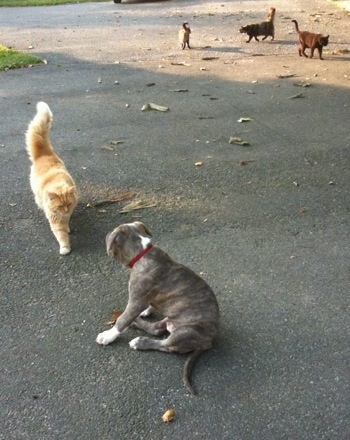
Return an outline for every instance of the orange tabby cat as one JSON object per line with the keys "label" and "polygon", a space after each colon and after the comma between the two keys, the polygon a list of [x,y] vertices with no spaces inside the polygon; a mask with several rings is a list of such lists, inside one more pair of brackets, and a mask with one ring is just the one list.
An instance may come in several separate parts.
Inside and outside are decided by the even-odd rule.
{"label": "orange tabby cat", "polygon": [[30,178],[30,182],[38,207],[43,210],[50,224],[51,229],[59,244],[61,255],[66,255],[70,253],[69,228],[69,221],[72,213],[77,204],[77,193],[74,181],[68,172],[63,162],[54,152],[52,148],[49,135],[52,121],[52,114],[48,105],[44,102],[37,103],[37,113],[34,118],[30,123],[26,135],[26,143],[29,156],[32,162]]}

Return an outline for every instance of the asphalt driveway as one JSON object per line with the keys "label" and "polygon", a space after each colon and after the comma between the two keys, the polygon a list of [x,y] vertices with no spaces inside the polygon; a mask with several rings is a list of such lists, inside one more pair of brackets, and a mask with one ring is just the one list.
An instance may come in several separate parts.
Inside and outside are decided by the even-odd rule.
{"label": "asphalt driveway", "polygon": [[[350,154],[349,115],[350,93],[349,14],[322,0],[276,2],[276,41],[245,44],[246,36],[238,32],[240,25],[263,20],[271,4],[264,1],[182,1],[143,3],[100,3],[34,8],[0,8],[0,43],[21,50],[29,50],[47,61],[45,65],[0,73],[0,98],[1,314],[1,439],[188,440],[314,439],[345,440],[349,438],[349,301],[350,259],[349,218]],[[104,244],[105,234],[116,225],[136,219],[143,221],[153,233],[153,241],[175,258],[202,274],[217,294],[221,312],[221,329],[214,347],[200,358],[191,376],[199,396],[189,396],[181,383],[184,356],[131,350],[127,342],[140,333],[130,329],[116,343],[103,348],[94,341],[112,311],[126,307],[128,273],[107,257]],[[76,180],[81,198],[72,218],[72,254],[62,258],[44,216],[37,210],[29,185],[29,163],[24,146],[24,134],[39,100],[47,101],[53,112],[52,143]],[[330,43],[324,52],[324,60],[299,58],[292,19],[298,19],[300,28],[330,34]],[[124,214],[119,211],[131,200],[108,204],[112,198],[133,191],[134,199],[154,206]],[[180,51],[176,33],[184,20],[192,27],[192,50]],[[148,101],[170,108],[168,112],[140,111]],[[165,425],[160,416],[170,408],[175,410],[175,421]],[[250,144],[244,147],[229,140],[235,136]]]}

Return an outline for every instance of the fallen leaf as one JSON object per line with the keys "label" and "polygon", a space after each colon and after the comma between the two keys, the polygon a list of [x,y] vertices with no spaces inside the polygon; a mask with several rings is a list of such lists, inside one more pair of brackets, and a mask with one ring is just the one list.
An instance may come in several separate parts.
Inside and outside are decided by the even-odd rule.
{"label": "fallen leaf", "polygon": [[102,325],[114,325],[117,320],[118,319],[121,314],[122,316],[123,311],[113,311],[112,315],[111,316],[108,321],[103,322]]}
{"label": "fallen leaf", "polygon": [[209,56],[205,56],[207,57],[202,57],[202,60],[207,61],[209,61],[219,59],[219,57]]}
{"label": "fallen leaf", "polygon": [[136,210],[154,207],[158,205],[156,203],[141,201],[143,200],[138,200],[127,205],[120,211],[118,212],[123,213],[128,213],[133,211]]}
{"label": "fallen leaf", "polygon": [[174,410],[170,409],[171,410],[167,410],[162,416],[162,421],[166,423],[170,422],[174,420],[175,414]]}
{"label": "fallen leaf", "polygon": [[147,83],[146,86],[149,87],[153,86],[156,84],[153,82],[149,83]]}
{"label": "fallen leaf", "polygon": [[200,162],[196,162],[195,165],[196,166],[198,167],[203,166],[203,162],[199,161]]}
{"label": "fallen leaf", "polygon": [[101,150],[115,151],[113,150],[115,149],[109,146],[104,146],[106,145],[100,147]]}
{"label": "fallen leaf", "polygon": [[295,86],[304,88],[312,86],[311,85],[311,84],[307,82],[300,82],[292,84]]}
{"label": "fallen leaf", "polygon": [[229,142],[229,144],[236,144],[242,146],[249,146],[250,144],[250,143],[246,141],[239,137],[230,137]]}
{"label": "fallen leaf", "polygon": [[287,97],[287,99],[293,99],[300,98],[304,98],[303,93],[298,93],[298,94]]}
{"label": "fallen leaf", "polygon": [[130,191],[115,197],[111,199],[100,201],[93,205],[95,207],[104,206],[102,205],[110,204],[118,202],[127,200],[133,197],[136,193],[132,191]]}
{"label": "fallen leaf", "polygon": [[171,89],[173,90],[169,90],[172,92],[188,92],[188,89]]}
{"label": "fallen leaf", "polygon": [[284,74],[280,75],[277,75],[277,78],[283,79],[288,78],[294,77],[297,75],[295,74]]}
{"label": "fallen leaf", "polygon": [[241,117],[237,122],[243,123],[245,122],[249,122],[253,120],[252,118],[248,117]]}
{"label": "fallen leaf", "polygon": [[141,111],[148,111],[153,109],[158,111],[165,112],[169,110],[169,108],[167,107],[161,106],[154,103],[147,103],[142,107]]}
{"label": "fallen leaf", "polygon": [[239,164],[244,166],[245,165],[246,165],[250,162],[254,162],[254,160],[240,160]]}
{"label": "fallen leaf", "polygon": [[214,117],[212,116],[199,116],[198,119],[203,120],[210,119],[214,119]]}
{"label": "fallen leaf", "polygon": [[113,140],[109,142],[113,145],[117,145],[123,143],[124,143],[124,141],[118,140]]}
{"label": "fallen leaf", "polygon": [[191,66],[190,64],[183,62],[171,62],[171,65],[178,66],[187,66],[187,67]]}

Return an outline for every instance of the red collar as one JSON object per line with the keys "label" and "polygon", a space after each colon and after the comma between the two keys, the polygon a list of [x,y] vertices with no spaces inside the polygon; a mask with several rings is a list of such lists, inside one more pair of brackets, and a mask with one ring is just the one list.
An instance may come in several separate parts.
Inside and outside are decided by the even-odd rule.
{"label": "red collar", "polygon": [[133,258],[128,264],[129,267],[132,268],[147,252],[153,247],[152,244],[149,244],[149,245]]}

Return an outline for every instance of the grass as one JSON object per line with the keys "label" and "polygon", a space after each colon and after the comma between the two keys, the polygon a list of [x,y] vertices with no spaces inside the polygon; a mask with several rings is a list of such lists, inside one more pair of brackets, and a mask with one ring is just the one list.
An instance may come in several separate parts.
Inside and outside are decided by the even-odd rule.
{"label": "grass", "polygon": [[4,46],[0,45],[0,71],[8,69],[12,69],[16,68],[27,67],[34,64],[39,64],[43,62],[41,59],[33,55],[29,55],[26,53],[21,52],[10,49]]}
{"label": "grass", "polygon": [[105,2],[109,0],[0,0],[0,7],[4,7],[27,6],[45,6],[54,5],[65,4],[95,2]]}

